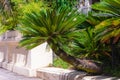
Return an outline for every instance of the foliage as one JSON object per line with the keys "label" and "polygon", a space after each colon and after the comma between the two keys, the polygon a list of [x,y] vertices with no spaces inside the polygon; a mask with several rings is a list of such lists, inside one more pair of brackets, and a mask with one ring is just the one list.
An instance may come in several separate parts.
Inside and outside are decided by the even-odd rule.
{"label": "foliage", "polygon": [[[108,71],[114,75],[115,72],[115,76],[118,69],[119,71],[119,67],[120,59],[119,60],[120,55],[119,48],[120,50],[119,44],[120,46],[119,41],[120,43],[120,9],[119,11],[120,7],[120,2],[117,0],[104,0],[101,2],[93,5],[92,8],[100,12],[101,13],[97,13],[96,16],[101,17],[106,17],[108,18],[102,21],[98,24],[96,25],[94,30],[96,34],[97,34],[96,39],[100,39],[101,41],[102,42],[106,44],[108,45],[106,46],[110,46],[111,52],[110,51],[111,59],[106,61],[104,59],[104,64],[108,63],[108,62],[110,63],[104,66],[107,67],[109,66],[110,69],[107,69],[111,71]],[[112,65],[112,69],[111,67]],[[113,69],[114,68],[116,69]],[[111,69],[113,70],[110,70]]]}
{"label": "foliage", "polygon": [[[6,31],[7,29],[11,29],[12,27],[16,26],[16,21],[14,17],[13,19],[14,14],[13,16],[14,13],[12,8],[11,3],[12,2],[8,1],[1,0],[0,3],[0,26],[1,32],[0,33],[2,33]],[[4,6],[4,4],[5,4],[5,5]]]}
{"label": "foliage", "polygon": [[[107,18],[109,19],[103,21],[98,25],[94,28],[96,28],[95,31],[98,35],[97,38],[101,37],[101,41],[104,42],[109,42],[107,41],[111,39],[110,38],[114,37],[114,43],[118,41],[120,37],[120,10],[119,12],[120,6],[120,2],[116,0],[111,0],[113,1],[107,0],[105,0],[97,4],[95,4],[92,6],[93,8],[94,9],[105,12],[108,17],[110,13],[111,14],[110,17],[111,18]],[[103,16],[102,13],[101,15]]]}
{"label": "foliage", "polygon": [[[21,45],[23,46],[27,46],[27,48],[32,48],[46,41],[47,41],[52,48],[58,49],[62,45],[66,43],[70,40],[74,39],[77,35],[77,31],[75,27],[76,26],[85,20],[84,16],[79,14],[74,10],[72,10],[68,8],[64,7],[66,8],[62,8],[58,11],[52,10],[53,11],[49,10],[46,11],[42,10],[39,14],[35,12],[30,13],[32,14],[27,14],[25,18],[25,19],[22,20],[23,26],[18,29],[24,34],[23,36],[23,40],[21,41]],[[33,43],[34,41],[34,45]]]}
{"label": "foliage", "polygon": [[120,66],[116,67],[117,68],[112,68],[109,66],[105,67],[104,68],[104,74],[108,76],[111,76],[120,77]]}
{"label": "foliage", "polygon": [[[46,3],[45,5],[44,2],[40,1],[38,2],[31,2],[23,5],[21,9],[22,9],[23,13],[24,14],[28,13],[35,12],[39,13],[41,9],[46,9],[47,7]],[[34,9],[33,7],[34,5]]]}
{"label": "foliage", "polygon": [[89,28],[82,30],[81,29],[80,36],[81,37],[77,37],[79,38],[75,40],[76,46],[78,47],[74,47],[72,52],[76,55],[77,55],[82,58],[94,59],[95,60],[100,60],[100,57],[105,56],[111,57],[110,56],[109,51],[110,51],[108,47],[103,44],[100,44],[99,39],[97,39],[95,38],[96,34],[94,32],[94,28],[90,28],[89,26]]}
{"label": "foliage", "polygon": [[[8,3],[6,6],[10,7],[10,9],[11,10],[7,9],[8,10],[7,12],[4,7],[6,7],[2,4],[5,2],[1,3],[0,11],[1,9],[0,20],[0,27],[1,33],[0,31],[1,34],[7,31],[8,30],[13,30],[20,25],[19,20],[23,17],[25,17],[23,16],[27,13],[31,13],[29,12],[35,11],[39,12],[41,8],[42,10],[44,6],[44,10],[46,8],[43,2],[41,1],[36,1],[38,2],[33,1],[29,1],[29,3],[25,1],[21,0],[10,0],[9,2],[9,6]],[[8,12],[9,10],[10,12],[8,15]]]}
{"label": "foliage", "polygon": [[97,38],[101,37],[102,35],[101,41],[104,42],[108,42],[109,39],[113,37],[115,38],[114,41],[114,43],[117,42],[120,36],[120,29],[119,25],[120,23],[120,19],[118,18],[119,19],[115,18],[111,18],[113,19],[109,19],[104,21],[98,25],[97,25],[95,30],[98,34]]}
{"label": "foliage", "polygon": [[93,9],[105,12],[113,14],[114,17],[117,16],[115,17],[119,16],[120,13],[119,12],[120,4],[119,6],[120,2],[117,0],[108,1],[110,0],[104,0],[99,3],[97,3],[93,5],[92,6]]}
{"label": "foliage", "polygon": [[48,6],[54,8],[58,9],[59,7],[68,6],[72,8],[74,7],[75,9],[75,7],[78,3],[78,1],[76,0],[50,0],[52,1],[48,0],[43,0],[47,2]]}
{"label": "foliage", "polygon": [[53,66],[61,68],[67,69],[71,66],[69,64],[65,62],[61,59],[59,58],[55,58],[54,63],[53,61]]}
{"label": "foliage", "polygon": [[65,46],[71,42],[77,37],[80,35],[78,35],[79,31],[76,27],[77,26],[85,20],[85,16],[77,12],[78,11],[74,9],[70,9],[69,7],[63,7],[57,10],[55,9],[51,10],[49,9],[45,11],[46,10],[41,10],[40,13],[34,12],[26,14],[25,18],[22,19],[22,26],[17,28],[22,34],[23,32],[23,38],[20,43],[20,46],[24,46],[28,49],[31,49],[45,42],[49,43],[48,44],[57,56],[58,56],[63,60],[76,67],[76,68],[84,70],[90,72],[96,73],[100,73],[101,69],[93,62],[91,61],[89,66],[88,61],[89,60],[80,60],[75,58],[67,53],[66,52],[63,48]]}
{"label": "foliage", "polygon": [[[92,59],[96,57],[99,57],[99,61],[102,61],[105,67],[107,66],[111,66],[111,63],[109,62],[114,62],[115,65],[115,63],[119,64],[120,61],[119,56],[120,56],[119,51],[120,47],[117,47],[118,43],[120,40],[120,15],[119,11],[120,5],[116,5],[117,4],[119,4],[120,3],[116,0],[109,1],[110,0],[104,0],[104,1],[93,5],[92,8],[99,11],[95,11],[98,13],[92,13],[92,17],[91,15],[88,15],[88,17],[86,21],[85,20],[84,24],[79,26],[79,28],[86,28],[87,25],[87,27],[92,26],[93,30],[90,31],[92,31],[92,36],[89,36],[92,37],[90,41],[90,38],[89,39],[88,35],[91,35],[91,32],[89,32],[86,36],[84,32],[83,34],[81,35],[85,37],[78,38],[80,39],[76,41],[80,43],[77,43],[78,46],[76,47],[74,46],[73,52],[77,52],[77,55],[81,57],[82,57],[81,55],[83,55],[83,59],[84,57],[85,59],[85,55],[88,55],[88,59],[89,58],[94,55],[94,57],[92,57]],[[114,48],[114,52],[113,54],[113,50],[109,50],[112,48],[107,44],[100,43],[103,42],[111,43],[110,42],[111,38],[114,38],[113,42],[112,43],[112,44]],[[113,59],[114,56],[115,61],[111,60]],[[87,43],[87,45],[85,46],[86,45],[82,43]],[[94,53],[95,54],[97,55],[95,57]],[[105,56],[103,55],[107,55],[107,57]],[[99,40],[101,40],[101,42],[100,42]],[[87,31],[82,31],[85,32]],[[115,56],[112,55],[114,54]],[[115,1],[115,3],[113,2]],[[117,1],[118,3],[116,3]],[[115,7],[117,6],[117,8]],[[108,57],[109,55],[109,59]],[[93,46],[95,47],[92,47]],[[118,62],[115,62],[116,61]],[[108,65],[105,65],[106,64]]]}

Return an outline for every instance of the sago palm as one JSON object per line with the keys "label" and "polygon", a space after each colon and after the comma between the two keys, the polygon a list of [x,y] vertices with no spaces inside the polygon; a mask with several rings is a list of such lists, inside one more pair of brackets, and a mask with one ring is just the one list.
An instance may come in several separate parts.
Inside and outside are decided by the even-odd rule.
{"label": "sago palm", "polygon": [[108,52],[108,49],[105,45],[101,44],[100,45],[99,39],[96,39],[95,37],[96,35],[94,33],[94,28],[88,27],[90,28],[88,28],[81,30],[79,38],[78,37],[75,41],[76,45],[77,48],[73,49],[73,51],[77,53],[75,54],[82,58],[83,56],[83,58],[92,59],[99,60],[101,56],[105,55],[106,57],[106,55],[109,56],[110,56]]}
{"label": "sago palm", "polygon": [[21,46],[24,46],[28,48],[29,49],[33,48],[41,44],[42,43],[47,42],[48,44],[57,56],[58,56],[63,60],[74,66],[75,68],[84,70],[88,72],[96,73],[100,73],[101,69],[93,62],[89,60],[81,60],[70,55],[63,49],[64,45],[66,45],[73,40],[78,37],[79,30],[77,29],[76,28],[77,25],[81,23],[85,20],[85,16],[84,16],[80,14],[75,10],[69,9],[68,7],[64,7],[58,10],[59,11],[53,10],[43,10],[38,13],[38,14],[34,12],[27,14],[25,18],[22,21],[22,25],[24,26],[19,27],[19,29],[23,35],[23,39],[20,43]]}
{"label": "sago palm", "polygon": [[96,32],[98,33],[97,39],[99,36],[103,42],[107,41],[111,38],[114,38],[114,42],[117,42],[119,40],[120,36],[120,1],[116,0],[103,0],[103,1],[99,3],[92,6],[94,8],[92,9],[98,10],[103,12],[103,15],[101,12],[101,15],[98,15],[103,17],[106,16],[109,18],[103,21],[94,28],[96,28],[95,31]]}
{"label": "sago palm", "polygon": [[112,66],[114,66],[114,64],[118,64],[118,66],[120,61],[119,58],[119,54],[116,49],[116,45],[120,40],[120,1],[118,0],[103,0],[103,1],[99,3],[92,6],[94,10],[95,9],[98,10],[102,12],[103,12],[103,14],[99,14],[100,18],[102,15],[103,17],[106,16],[109,18],[103,21],[99,24],[95,26],[95,31],[97,35],[96,39],[97,38],[100,38],[102,42],[106,42],[109,43],[112,51],[111,53],[112,57]]}

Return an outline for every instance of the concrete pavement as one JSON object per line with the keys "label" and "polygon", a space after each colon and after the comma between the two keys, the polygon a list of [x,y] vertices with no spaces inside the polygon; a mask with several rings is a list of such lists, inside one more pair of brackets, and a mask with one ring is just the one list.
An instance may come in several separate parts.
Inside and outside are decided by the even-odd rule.
{"label": "concrete pavement", "polygon": [[39,78],[32,78],[23,76],[12,72],[4,69],[0,68],[0,80],[43,80]]}

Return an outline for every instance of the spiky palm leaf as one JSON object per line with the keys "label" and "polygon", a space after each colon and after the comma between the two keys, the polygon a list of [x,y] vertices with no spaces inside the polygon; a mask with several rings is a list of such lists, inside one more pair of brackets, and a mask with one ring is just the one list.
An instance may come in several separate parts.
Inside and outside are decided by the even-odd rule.
{"label": "spiky palm leaf", "polygon": [[[49,44],[50,45],[56,45],[55,49],[56,48],[58,47],[56,46],[62,46],[62,45],[70,40],[75,38],[76,36],[77,38],[77,34],[76,34],[78,31],[75,26],[76,26],[85,20],[84,16],[82,16],[79,14],[74,10],[71,11],[70,9],[66,8],[62,8],[62,9],[58,11],[59,12],[52,10],[54,11],[49,10],[45,11],[44,10],[40,11],[40,13],[38,14],[34,12],[30,13],[32,14],[27,14],[25,18],[22,22],[24,24],[23,26],[19,28],[22,33],[24,34],[23,36],[24,40],[21,41],[21,45],[24,46],[29,46],[27,47],[32,48],[40,44],[42,43],[40,42],[45,42],[46,40]],[[33,43],[34,41],[34,45]]]}
{"label": "spiky palm leaf", "polygon": [[76,46],[71,49],[73,51],[71,52],[75,54],[74,55],[81,58],[85,58],[99,60],[102,55],[109,56],[110,58],[110,54],[107,52],[109,51],[108,47],[107,47],[104,45],[99,43],[99,39],[97,39],[95,38],[96,34],[94,34],[94,28],[89,27],[89,28],[82,30],[81,30],[79,38],[75,39],[75,45],[72,46]]}
{"label": "spiky palm leaf", "polygon": [[112,19],[108,19],[102,22],[98,25],[96,27],[95,31],[98,35],[97,34],[96,38],[101,38],[101,41],[104,42],[108,41],[109,39],[114,37],[114,42],[117,42],[120,37],[120,18],[110,18]]}
{"label": "spiky palm leaf", "polygon": [[109,17],[109,14],[111,14],[109,18],[108,19],[103,21],[99,24],[97,25],[95,31],[98,35],[97,38],[102,38],[100,39],[104,42],[107,41],[111,38],[114,37],[114,42],[118,41],[120,37],[120,2],[117,0],[110,0],[112,1],[108,0],[105,0],[101,2],[92,6],[93,8],[94,9],[105,12],[107,16],[107,12]]}
{"label": "spiky palm leaf", "polygon": [[120,2],[117,0],[110,0],[112,1],[108,0],[104,0],[99,3],[97,3],[93,5],[92,6],[93,9],[105,12],[110,13],[114,15],[114,17],[120,17],[120,9],[119,11],[120,7]]}

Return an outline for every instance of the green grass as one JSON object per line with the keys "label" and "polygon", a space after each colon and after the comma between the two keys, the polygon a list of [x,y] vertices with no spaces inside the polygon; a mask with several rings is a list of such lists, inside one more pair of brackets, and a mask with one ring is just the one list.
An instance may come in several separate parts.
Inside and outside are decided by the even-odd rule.
{"label": "green grass", "polygon": [[56,58],[53,63],[53,66],[66,69],[70,67],[70,65],[59,58]]}

